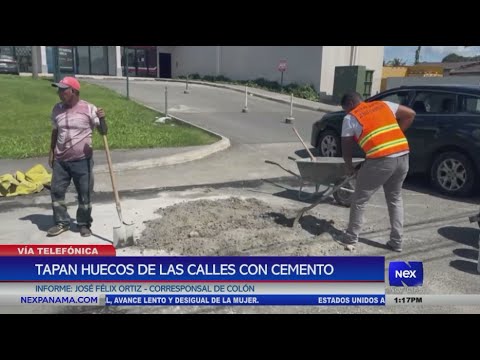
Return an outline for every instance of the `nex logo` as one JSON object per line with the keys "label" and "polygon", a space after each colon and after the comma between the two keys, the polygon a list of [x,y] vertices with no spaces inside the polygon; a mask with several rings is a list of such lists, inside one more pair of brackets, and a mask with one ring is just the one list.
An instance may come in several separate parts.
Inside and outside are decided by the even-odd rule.
{"label": "nex logo", "polygon": [[416,278],[416,274],[415,276],[416,270],[395,270],[395,278]]}
{"label": "nex logo", "polygon": [[411,287],[423,285],[423,262],[414,262],[392,261],[389,265],[389,280],[390,286],[402,287],[405,286]]}

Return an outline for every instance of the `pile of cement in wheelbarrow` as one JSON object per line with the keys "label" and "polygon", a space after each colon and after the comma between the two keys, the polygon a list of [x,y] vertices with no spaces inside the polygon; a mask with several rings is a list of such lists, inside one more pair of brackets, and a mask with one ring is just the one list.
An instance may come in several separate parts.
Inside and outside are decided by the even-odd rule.
{"label": "pile of cement in wheelbarrow", "polygon": [[331,220],[319,219],[311,215],[305,215],[300,222],[301,228],[291,228],[296,211],[283,208],[273,208],[265,202],[251,198],[243,200],[235,197],[226,199],[216,200],[201,200],[185,202],[158,210],[159,218],[145,223],[145,229],[140,238],[138,245],[145,248],[162,249],[174,255],[207,256],[211,255],[222,256],[263,255],[306,256],[323,256],[339,246],[332,240],[331,234],[339,231]]}

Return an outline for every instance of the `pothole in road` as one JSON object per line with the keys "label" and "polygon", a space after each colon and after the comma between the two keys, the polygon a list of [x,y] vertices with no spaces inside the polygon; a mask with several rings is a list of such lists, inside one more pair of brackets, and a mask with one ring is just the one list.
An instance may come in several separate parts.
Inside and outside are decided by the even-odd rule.
{"label": "pothole in road", "polygon": [[334,225],[334,220],[326,221],[307,214],[302,217],[299,228],[292,228],[293,220],[296,215],[296,210],[279,207],[275,208],[260,200],[252,198],[244,199],[233,197],[227,199],[190,201],[177,204],[158,210],[159,218],[145,223],[145,228],[139,241],[138,245],[144,248],[162,249],[173,254],[195,256],[237,256],[241,255],[272,256],[322,256],[338,246],[332,239],[332,234],[340,232]]}

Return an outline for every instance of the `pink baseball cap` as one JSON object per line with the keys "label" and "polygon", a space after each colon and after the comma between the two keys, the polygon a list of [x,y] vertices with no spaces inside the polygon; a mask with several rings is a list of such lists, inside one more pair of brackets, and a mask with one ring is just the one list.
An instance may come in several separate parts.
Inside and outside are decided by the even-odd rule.
{"label": "pink baseball cap", "polygon": [[72,77],[64,77],[60,82],[51,84],[53,87],[57,87],[61,89],[66,89],[70,87],[78,91],[80,90],[80,84],[78,80],[76,78]]}

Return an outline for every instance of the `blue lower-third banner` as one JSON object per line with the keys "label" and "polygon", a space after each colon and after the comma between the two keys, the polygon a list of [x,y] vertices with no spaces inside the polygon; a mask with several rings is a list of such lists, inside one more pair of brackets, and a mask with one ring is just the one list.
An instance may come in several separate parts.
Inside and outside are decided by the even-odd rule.
{"label": "blue lower-third banner", "polygon": [[105,305],[110,306],[126,306],[130,305],[145,306],[156,306],[160,305],[167,306],[186,305],[190,306],[207,305],[251,306],[264,305],[326,305],[364,306],[368,305],[377,306],[385,306],[385,295],[284,295],[259,295],[253,296],[225,295],[221,296],[217,295],[170,295],[166,296],[150,295],[111,295],[107,294],[105,298]]}

